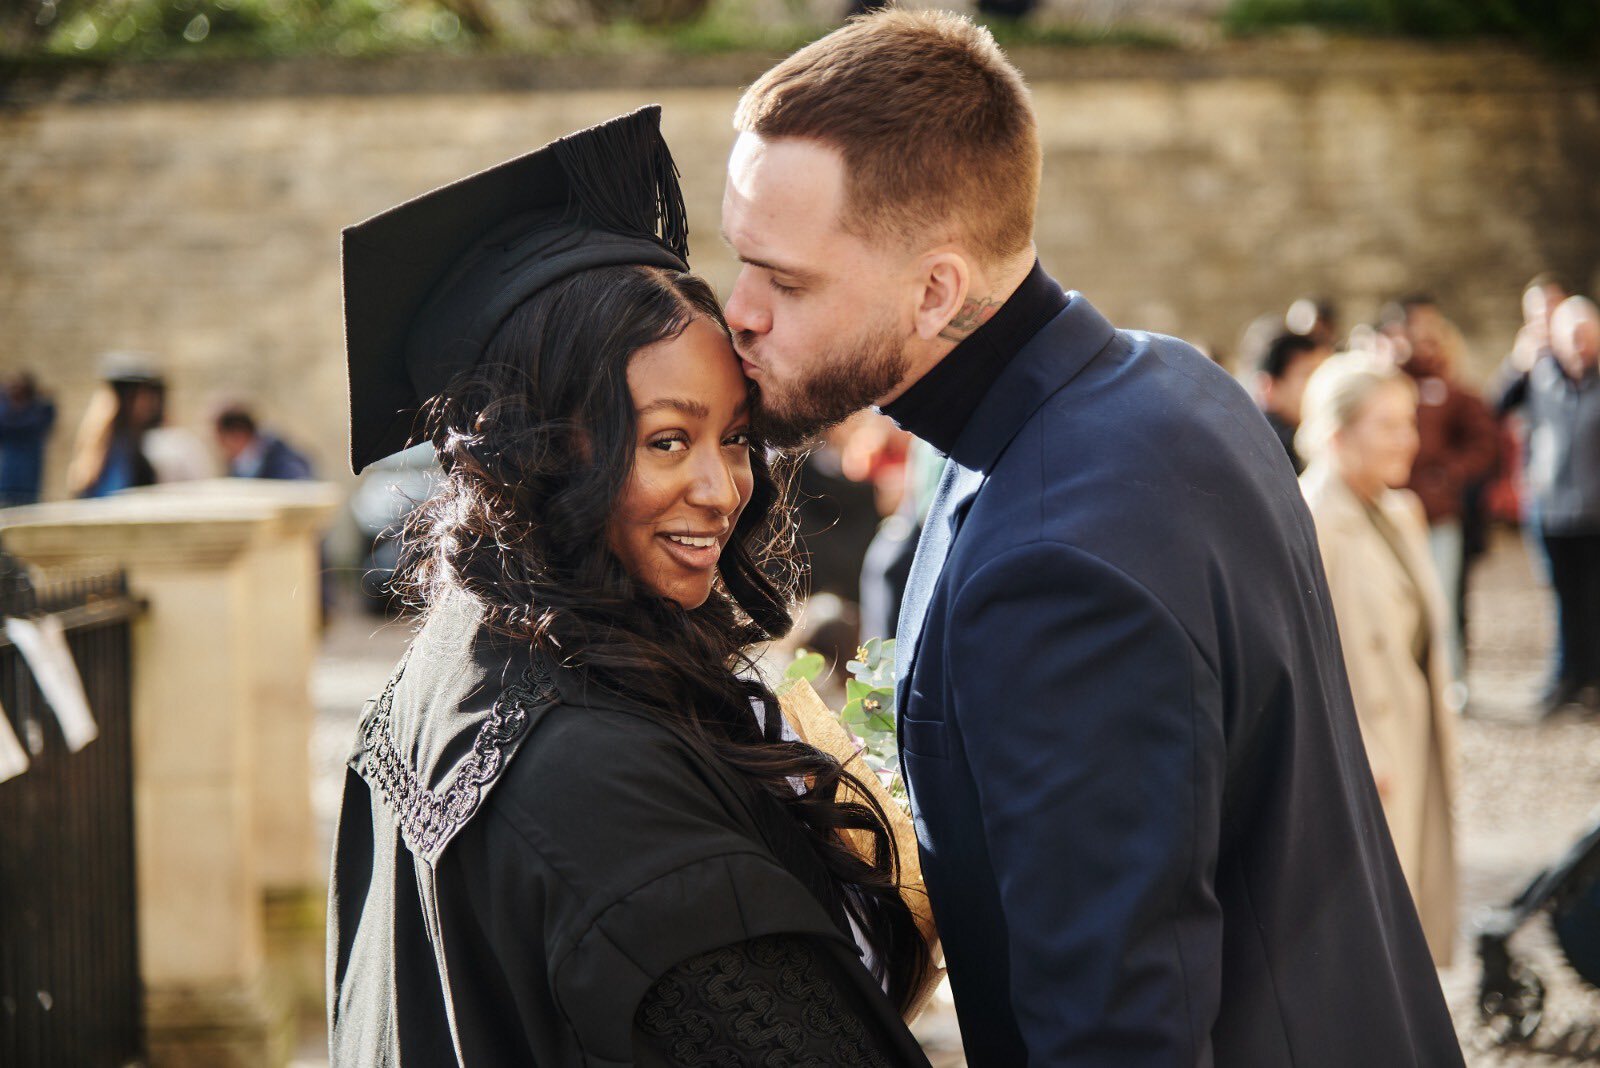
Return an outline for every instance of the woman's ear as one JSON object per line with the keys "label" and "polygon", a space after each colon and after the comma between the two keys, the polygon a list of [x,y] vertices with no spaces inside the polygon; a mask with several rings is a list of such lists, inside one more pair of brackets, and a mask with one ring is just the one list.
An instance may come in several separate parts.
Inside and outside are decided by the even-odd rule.
{"label": "woman's ear", "polygon": [[914,329],[921,340],[930,341],[941,335],[961,311],[968,295],[971,283],[971,272],[966,260],[954,250],[931,253],[924,261],[921,281],[922,285],[921,299],[915,312]]}

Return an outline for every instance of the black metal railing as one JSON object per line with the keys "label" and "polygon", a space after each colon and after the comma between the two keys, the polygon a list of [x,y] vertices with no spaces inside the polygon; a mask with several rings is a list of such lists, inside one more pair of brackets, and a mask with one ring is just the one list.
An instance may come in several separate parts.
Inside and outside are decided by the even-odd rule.
{"label": "black metal railing", "polygon": [[137,952],[130,719],[130,623],[140,610],[120,572],[78,573],[32,585],[25,570],[0,551],[0,614],[27,617],[53,614],[59,617],[100,733],[76,754],[68,749],[54,715],[18,648],[0,631],[0,705],[28,756],[28,770],[0,784],[0,1066],[126,1066],[144,1063],[141,987]]}

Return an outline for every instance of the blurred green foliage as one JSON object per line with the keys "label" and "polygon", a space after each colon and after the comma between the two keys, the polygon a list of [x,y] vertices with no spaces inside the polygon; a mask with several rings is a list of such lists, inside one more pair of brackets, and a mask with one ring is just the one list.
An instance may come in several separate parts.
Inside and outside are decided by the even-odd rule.
{"label": "blurred green foliage", "polygon": [[1600,56],[1600,0],[1232,0],[1223,17],[1224,28],[1236,33],[1250,33],[1294,25],[1309,25],[1354,32],[1441,39],[1480,37],[1498,37],[1523,41],[1550,55],[1579,59]]}
{"label": "blurred green foliage", "polygon": [[[303,54],[367,55],[399,52],[509,50],[521,53],[615,55],[650,49],[681,53],[793,50],[832,28],[803,0],[784,0],[780,17],[754,17],[749,0],[0,0],[0,56],[111,61],[185,57],[276,56]],[[1600,57],[1600,0],[1231,0],[1221,19],[1225,31],[1246,35],[1300,24],[1354,33],[1450,39],[1490,36],[1524,41],[1552,55],[1580,58]],[[1104,25],[996,18],[987,21],[1003,47],[1069,47],[1106,45],[1149,48],[1172,47],[1176,38],[1161,29],[1116,23]]]}
{"label": "blurred green foliage", "polygon": [[[9,0],[0,0],[0,56],[78,58],[101,61],[312,54],[364,55],[425,50],[469,51],[508,50],[520,53],[614,55],[649,49],[689,54],[749,50],[788,52],[831,30],[838,21],[819,20],[806,0],[782,0],[778,16],[755,17],[748,0]],[[1171,46],[1172,37],[1137,27],[1110,26],[1090,28],[996,18],[990,25],[1003,46]],[[846,0],[837,0],[841,19]]]}
{"label": "blurred green foliage", "polygon": [[459,14],[441,0],[63,0],[23,1],[36,11],[30,26],[7,35],[10,51],[88,57],[150,58],[184,53],[274,55],[308,52],[356,53],[463,45],[472,37]]}
{"label": "blurred green foliage", "polygon": [[654,43],[689,52],[725,50],[734,47],[794,47],[817,34],[813,27],[749,25],[722,9],[710,10],[712,0],[20,0],[21,10],[0,14],[0,52],[16,56],[74,57],[117,60],[209,56],[275,56],[311,53],[362,55],[424,50],[510,49],[537,53],[618,52]]}

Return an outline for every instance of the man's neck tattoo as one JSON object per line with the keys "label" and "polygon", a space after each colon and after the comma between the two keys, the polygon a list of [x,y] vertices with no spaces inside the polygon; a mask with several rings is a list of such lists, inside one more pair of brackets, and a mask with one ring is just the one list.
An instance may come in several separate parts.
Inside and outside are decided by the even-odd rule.
{"label": "man's neck tattoo", "polygon": [[985,297],[967,299],[956,314],[939,334],[940,338],[958,343],[966,339],[994,315],[1004,302]]}

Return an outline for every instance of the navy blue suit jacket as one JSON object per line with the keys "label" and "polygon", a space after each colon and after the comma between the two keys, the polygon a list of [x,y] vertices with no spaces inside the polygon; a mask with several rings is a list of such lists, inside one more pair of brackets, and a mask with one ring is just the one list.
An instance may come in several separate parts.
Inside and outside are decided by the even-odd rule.
{"label": "navy blue suit jacket", "polygon": [[901,751],[932,899],[971,1065],[1447,1067],[1463,1061],[1382,815],[1357,728],[1312,523],[1280,444],[1242,389],[1200,353],[1172,338],[1115,330],[1077,293],[1065,308],[1011,360],[959,435],[928,518],[899,621]]}

